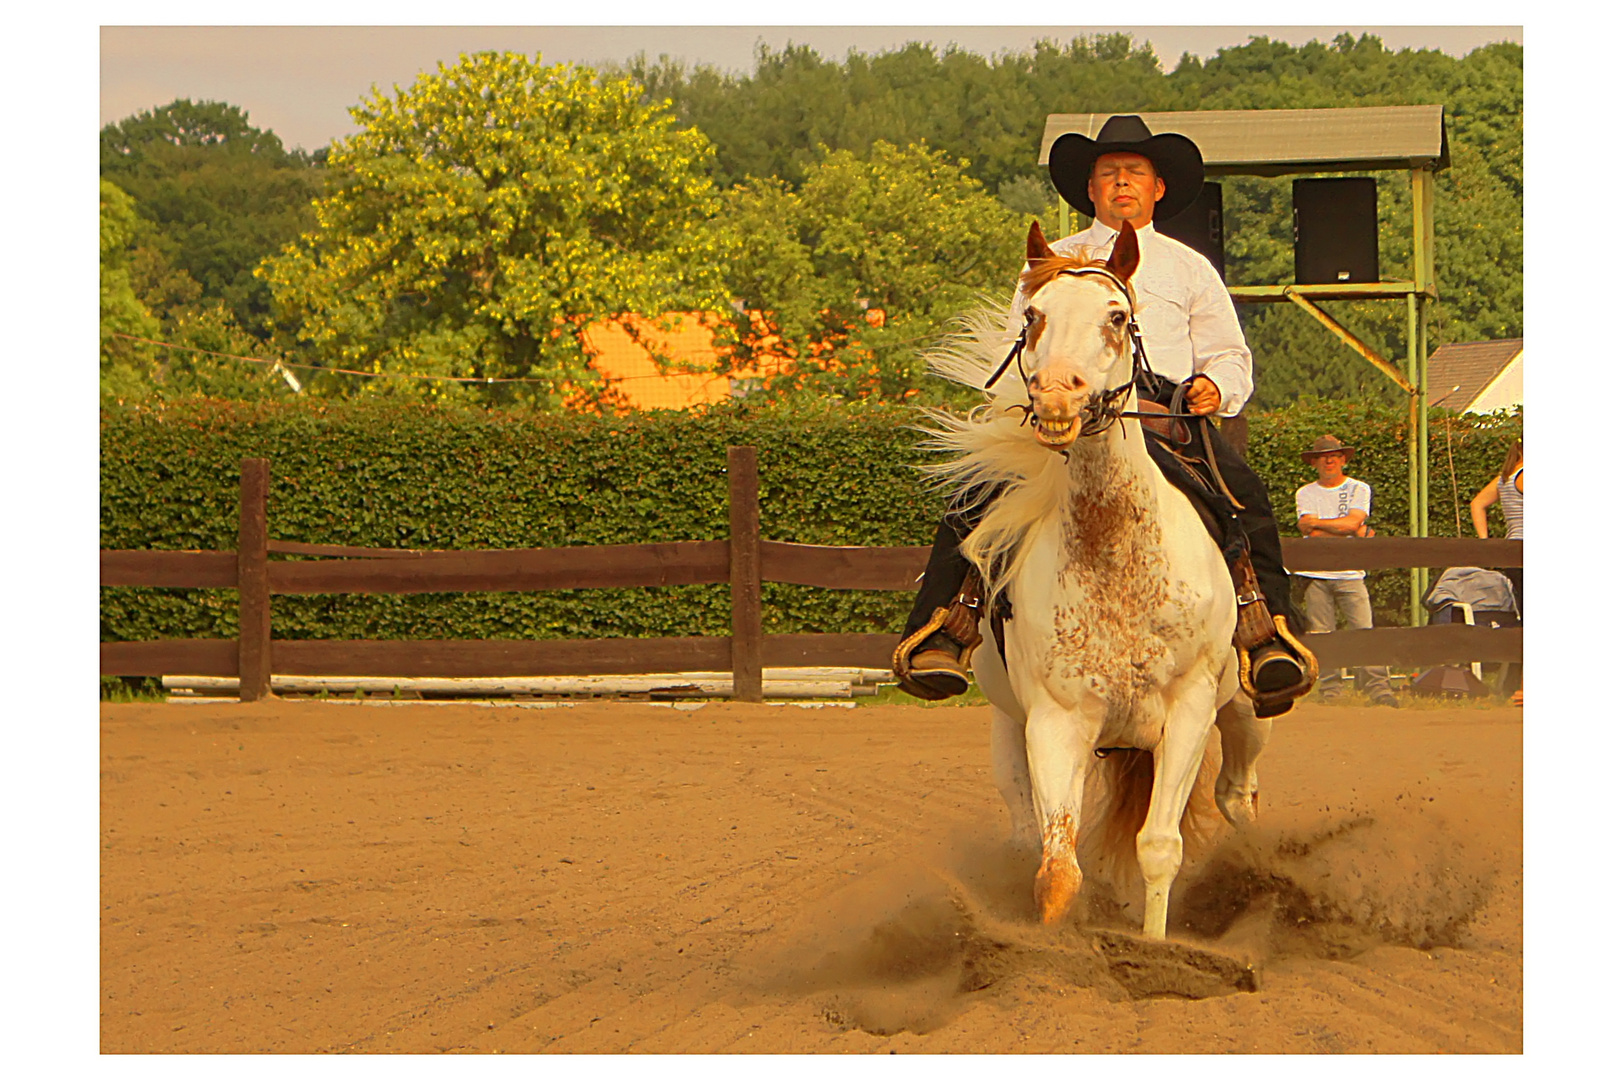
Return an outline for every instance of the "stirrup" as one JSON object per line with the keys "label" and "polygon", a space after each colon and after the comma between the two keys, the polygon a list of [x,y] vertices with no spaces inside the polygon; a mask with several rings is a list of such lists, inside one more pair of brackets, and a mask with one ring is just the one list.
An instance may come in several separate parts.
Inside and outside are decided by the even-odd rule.
{"label": "stirrup", "polygon": [[[1308,693],[1316,684],[1319,668],[1316,655],[1291,633],[1284,615],[1273,615],[1277,636],[1250,649],[1237,648],[1241,688],[1254,701],[1256,714],[1260,718],[1269,718],[1288,711],[1296,699]],[[1255,682],[1256,667],[1276,668],[1282,665],[1296,667],[1298,673],[1294,681],[1260,691]]]}
{"label": "stirrup", "polygon": [[926,640],[940,630],[948,615],[948,608],[937,608],[928,622],[921,628],[901,641],[893,653],[892,670],[904,692],[927,701],[937,701],[964,692],[968,686],[966,658],[972,647],[959,657],[952,657],[940,650],[923,650],[918,656],[939,657],[948,662],[931,663],[921,671],[914,666],[915,653]]}
{"label": "stirrup", "polygon": [[[982,639],[979,629],[982,587],[978,573],[972,568],[965,578],[956,597],[948,607],[937,607],[923,627],[903,639],[893,652],[892,671],[904,692],[928,701],[940,700],[965,692],[968,688],[971,657]],[[959,649],[955,656],[941,649],[920,650],[925,641],[939,632]],[[919,667],[914,660],[927,658],[925,666]]]}

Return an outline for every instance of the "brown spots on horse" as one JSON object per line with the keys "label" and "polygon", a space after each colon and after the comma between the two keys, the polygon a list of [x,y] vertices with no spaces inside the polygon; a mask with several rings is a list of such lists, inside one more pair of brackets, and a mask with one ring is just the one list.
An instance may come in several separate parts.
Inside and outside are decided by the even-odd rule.
{"label": "brown spots on horse", "polygon": [[1173,594],[1154,492],[1147,479],[1136,474],[1126,462],[1100,446],[1075,473],[1077,480],[1064,530],[1066,562],[1064,577],[1077,599],[1073,605],[1055,610],[1056,668],[1082,681],[1107,702],[1107,726],[1128,723],[1143,695],[1166,680],[1172,661],[1168,639],[1187,633],[1193,609],[1187,588]]}
{"label": "brown spots on horse", "polygon": [[1074,851],[1077,835],[1077,826],[1071,811],[1062,810],[1050,816],[1045,824],[1043,835],[1043,851],[1048,854],[1057,853],[1067,855]]}
{"label": "brown spots on horse", "polygon": [[1035,350],[1037,344],[1047,325],[1047,318],[1044,313],[1034,308],[1029,308],[1028,312],[1030,320],[1027,325],[1025,347],[1027,351]]}

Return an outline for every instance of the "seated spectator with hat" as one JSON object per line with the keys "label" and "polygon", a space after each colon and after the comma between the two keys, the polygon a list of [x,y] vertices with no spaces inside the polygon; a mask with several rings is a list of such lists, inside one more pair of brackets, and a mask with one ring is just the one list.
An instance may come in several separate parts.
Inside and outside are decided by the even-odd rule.
{"label": "seated spectator with hat", "polygon": [[[1302,486],[1295,494],[1300,534],[1308,538],[1347,539],[1374,535],[1368,523],[1372,494],[1369,485],[1346,475],[1344,469],[1357,450],[1329,434],[1319,436],[1300,458],[1318,471],[1318,479]],[[1304,604],[1309,634],[1332,632],[1336,627],[1338,608],[1351,630],[1372,628],[1372,611],[1363,570],[1297,572],[1307,583]],[[1357,674],[1356,683],[1377,705],[1398,706],[1385,667],[1365,667]]]}

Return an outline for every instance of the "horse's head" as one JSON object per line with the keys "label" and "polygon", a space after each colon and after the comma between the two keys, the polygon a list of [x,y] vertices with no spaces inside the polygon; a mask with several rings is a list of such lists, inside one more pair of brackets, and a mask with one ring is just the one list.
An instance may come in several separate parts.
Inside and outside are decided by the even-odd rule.
{"label": "horse's head", "polygon": [[1136,302],[1129,281],[1139,262],[1139,248],[1132,225],[1124,223],[1108,260],[1090,262],[1058,255],[1047,245],[1039,225],[1034,222],[1028,235],[1028,266],[1022,277],[1022,294],[1030,298],[1025,311],[1025,370],[1036,435],[1043,446],[1064,451],[1083,433],[1085,418],[1094,426],[1113,401],[1122,399],[1132,378],[1132,355],[1129,328]]}

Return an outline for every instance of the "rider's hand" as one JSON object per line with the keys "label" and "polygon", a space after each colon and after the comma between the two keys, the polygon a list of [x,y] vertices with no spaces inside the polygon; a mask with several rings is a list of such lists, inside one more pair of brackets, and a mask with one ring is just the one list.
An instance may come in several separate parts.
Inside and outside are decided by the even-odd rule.
{"label": "rider's hand", "polygon": [[1196,415],[1208,415],[1216,412],[1221,403],[1221,393],[1215,382],[1205,375],[1196,375],[1188,385],[1185,397],[1185,406],[1188,411]]}

